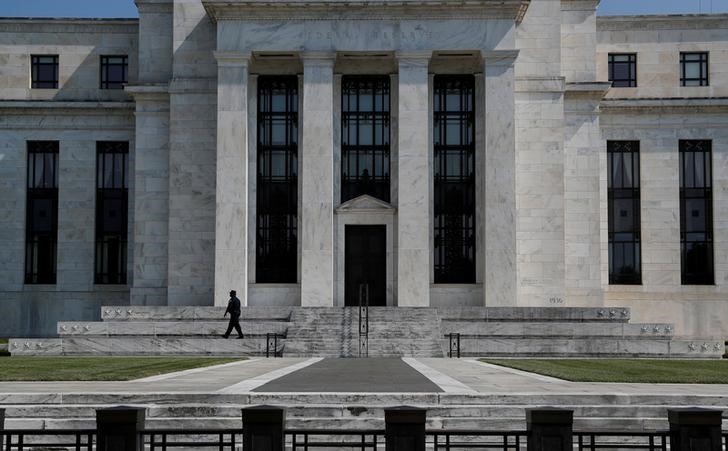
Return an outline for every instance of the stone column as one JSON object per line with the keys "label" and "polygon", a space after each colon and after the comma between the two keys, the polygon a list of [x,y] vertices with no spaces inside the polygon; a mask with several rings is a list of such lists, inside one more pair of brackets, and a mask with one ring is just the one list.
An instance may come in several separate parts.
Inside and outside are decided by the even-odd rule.
{"label": "stone column", "polygon": [[148,84],[150,85],[127,86],[126,90],[134,97],[136,106],[135,116],[134,185],[134,224],[130,234],[133,241],[133,273],[130,300],[132,305],[167,305],[168,257],[169,181],[169,130],[170,110],[168,88],[166,84]]}
{"label": "stone column", "polygon": [[432,160],[431,143],[428,65],[431,52],[409,52],[399,54],[398,117],[399,124],[398,140],[397,231],[397,302],[399,306],[429,306],[431,246],[430,221],[431,209],[430,182],[432,175]]}
{"label": "stone column", "polygon": [[301,234],[301,306],[325,306],[329,307],[334,305],[334,270],[333,257],[334,235],[333,210],[334,202],[333,194],[334,180],[333,155],[333,79],[334,54],[322,53],[306,53],[302,55],[304,68],[303,83],[302,135],[301,158]]}
{"label": "stone column", "polygon": [[491,51],[484,54],[485,94],[485,151],[486,155],[484,192],[485,204],[485,262],[484,293],[486,306],[515,306],[517,293],[516,288],[516,211],[515,188],[515,108],[514,85],[514,63],[518,51]]}
{"label": "stone column", "polygon": [[236,290],[243,305],[247,305],[247,202],[248,140],[247,136],[248,92],[248,77],[249,53],[219,52],[215,54],[218,64],[217,157],[215,243],[215,305],[226,305],[229,290]]}

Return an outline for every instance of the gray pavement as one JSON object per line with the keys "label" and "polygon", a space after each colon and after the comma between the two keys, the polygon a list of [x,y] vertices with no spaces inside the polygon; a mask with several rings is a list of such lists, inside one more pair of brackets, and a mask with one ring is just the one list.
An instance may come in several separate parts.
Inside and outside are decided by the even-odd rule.
{"label": "gray pavement", "polygon": [[316,393],[320,392],[343,393],[430,393],[443,391],[439,386],[399,358],[340,359],[336,358],[327,358],[297,371],[273,380],[253,390],[257,392],[287,392]]}

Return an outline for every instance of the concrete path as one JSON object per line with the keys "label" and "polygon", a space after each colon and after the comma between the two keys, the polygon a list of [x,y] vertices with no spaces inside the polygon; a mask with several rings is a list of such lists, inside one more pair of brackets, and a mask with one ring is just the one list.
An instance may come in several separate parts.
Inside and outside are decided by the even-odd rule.
{"label": "concrete path", "polygon": [[84,394],[89,393],[106,394],[147,394],[151,393],[230,394],[292,392],[311,393],[418,393],[474,395],[568,394],[717,396],[728,397],[728,385],[670,384],[575,383],[482,363],[473,359],[416,358],[394,359],[355,359],[255,358],[245,361],[125,382],[0,382],[0,394],[34,393],[39,394]]}

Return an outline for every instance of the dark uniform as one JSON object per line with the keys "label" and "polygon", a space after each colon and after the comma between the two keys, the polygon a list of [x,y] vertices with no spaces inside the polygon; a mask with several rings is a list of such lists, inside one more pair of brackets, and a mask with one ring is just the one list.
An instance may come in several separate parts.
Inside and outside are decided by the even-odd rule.
{"label": "dark uniform", "polygon": [[228,338],[234,327],[238,334],[238,338],[243,338],[243,335],[239,321],[241,313],[241,304],[240,300],[236,296],[236,292],[231,290],[230,295],[230,299],[226,311],[224,315],[230,314],[230,318],[228,327],[226,332],[223,336],[224,338]]}

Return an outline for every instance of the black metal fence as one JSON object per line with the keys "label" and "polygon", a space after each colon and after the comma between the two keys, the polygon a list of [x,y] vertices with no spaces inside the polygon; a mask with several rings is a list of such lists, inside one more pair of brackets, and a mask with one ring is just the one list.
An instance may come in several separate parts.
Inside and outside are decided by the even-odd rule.
{"label": "black metal fence", "polygon": [[97,410],[97,429],[57,429],[51,430],[29,429],[4,429],[4,411],[0,409],[0,451],[62,450],[95,451],[127,450],[132,451],[163,451],[183,448],[188,449],[275,451],[308,451],[328,449],[419,451],[430,449],[437,451],[463,450],[540,451],[604,451],[613,450],[666,451],[728,451],[728,431],[721,431],[722,411],[698,408],[668,409],[669,431],[573,431],[573,410],[554,408],[526,409],[527,430],[425,429],[426,410],[409,407],[385,408],[385,429],[285,429],[285,409],[268,406],[257,406],[242,410],[242,427],[225,429],[145,429],[145,409],[121,407]]}

